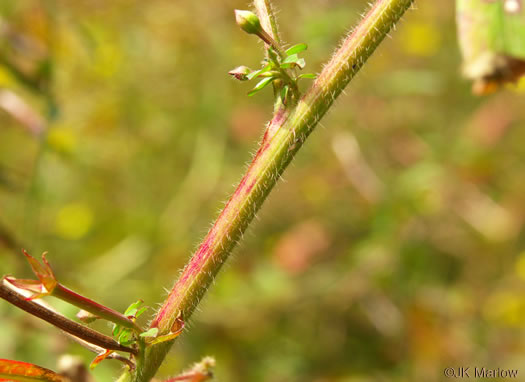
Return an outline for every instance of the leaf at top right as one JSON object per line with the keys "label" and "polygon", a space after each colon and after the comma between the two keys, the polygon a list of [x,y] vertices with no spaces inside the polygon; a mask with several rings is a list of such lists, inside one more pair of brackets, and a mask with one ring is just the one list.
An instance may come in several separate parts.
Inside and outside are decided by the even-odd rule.
{"label": "leaf at top right", "polygon": [[456,6],[458,30],[458,39],[463,58],[462,70],[465,77],[473,81],[472,90],[474,94],[481,95],[489,94],[499,89],[506,84],[515,83],[525,74],[525,2],[521,0],[457,0]]}

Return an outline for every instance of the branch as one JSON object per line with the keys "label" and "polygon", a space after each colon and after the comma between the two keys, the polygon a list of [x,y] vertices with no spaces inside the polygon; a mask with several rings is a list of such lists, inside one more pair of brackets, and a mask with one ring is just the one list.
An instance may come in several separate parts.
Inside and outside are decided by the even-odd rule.
{"label": "branch", "polygon": [[32,301],[27,301],[25,297],[13,291],[5,285],[0,284],[0,298],[4,299],[14,305],[30,314],[35,316],[43,320],[64,331],[95,345],[99,346],[105,349],[114,350],[136,354],[138,350],[121,345],[111,338],[68,319]]}
{"label": "branch", "polygon": [[[293,108],[275,114],[260,147],[242,180],[200,246],[183,271],[152,323],[150,327],[159,328],[159,335],[168,334],[178,317],[188,320],[215,277],[281,175],[298,150],[337,97],[412,3],[414,0],[377,0],[370,10],[357,27],[345,40],[312,86]],[[153,377],[172,345],[173,341],[168,341],[148,348],[144,356],[137,359],[137,373],[133,375],[133,382],[147,382]]]}
{"label": "branch", "polygon": [[256,9],[256,13],[260,20],[262,27],[278,45],[281,45],[281,42],[274,13],[270,3],[268,0],[254,0],[254,6]]}

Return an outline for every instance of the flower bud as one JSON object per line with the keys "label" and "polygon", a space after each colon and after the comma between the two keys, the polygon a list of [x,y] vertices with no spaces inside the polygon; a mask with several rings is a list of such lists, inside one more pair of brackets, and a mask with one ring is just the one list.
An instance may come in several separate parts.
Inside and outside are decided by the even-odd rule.
{"label": "flower bud", "polygon": [[259,35],[263,30],[257,15],[250,11],[240,10],[235,10],[235,14],[236,20],[237,25],[248,34],[254,34]]}
{"label": "flower bud", "polygon": [[245,66],[240,66],[228,72],[228,74],[232,75],[234,78],[240,81],[244,81],[248,80],[248,76],[252,71],[251,69]]}

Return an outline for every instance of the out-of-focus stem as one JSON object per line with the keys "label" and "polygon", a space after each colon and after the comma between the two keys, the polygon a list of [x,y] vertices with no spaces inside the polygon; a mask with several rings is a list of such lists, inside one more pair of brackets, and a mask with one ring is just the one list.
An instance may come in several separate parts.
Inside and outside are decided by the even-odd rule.
{"label": "out-of-focus stem", "polygon": [[1,245],[11,250],[15,251],[19,251],[21,247],[21,246],[18,241],[14,236],[8,229],[8,228],[0,224],[0,245]]}
{"label": "out-of-focus stem", "polygon": [[[289,112],[276,114],[270,123],[269,130],[273,126],[273,134],[265,136],[250,166],[237,188],[196,252],[184,269],[151,325],[159,329],[159,335],[169,334],[176,319],[181,316],[184,321],[189,318],[240,238],[289,163],[316,125],[348,83],[363,65],[379,44],[412,3],[414,0],[377,0],[357,27],[345,40],[309,90]],[[133,378],[133,382],[145,382],[152,378],[168,352],[173,342],[169,341],[148,348],[143,362],[137,365],[137,371]]]}

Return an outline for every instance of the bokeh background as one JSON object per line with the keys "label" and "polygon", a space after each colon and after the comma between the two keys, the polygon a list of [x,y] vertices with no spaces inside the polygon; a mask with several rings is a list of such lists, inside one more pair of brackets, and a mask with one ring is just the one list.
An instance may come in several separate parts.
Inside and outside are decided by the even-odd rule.
{"label": "bokeh background", "polygon": [[[524,89],[518,86],[487,97],[474,97],[460,74],[461,59],[456,42],[453,1],[420,1],[382,45],[340,98],[286,172],[189,325],[189,330],[173,349],[158,376],[171,376],[207,354],[217,358],[217,381],[356,382],[379,381],[442,381],[444,367],[522,368],[525,363],[525,128]],[[238,64],[257,67],[262,57],[261,44],[236,28],[232,9],[247,9],[247,2],[230,0],[198,1],[0,0],[0,273],[29,278],[32,274],[19,249],[23,246],[36,256],[49,250],[48,257],[61,283],[121,311],[140,297],[155,310],[238,181],[256,147],[272,109],[271,89],[247,98],[250,84],[234,82],[226,73]],[[307,42],[306,72],[318,72],[335,47],[367,7],[365,0],[275,1],[283,39],[289,43]],[[54,369],[59,354],[76,354],[89,363],[94,356],[45,324],[0,301],[0,357],[30,362]],[[98,381],[111,381],[121,366],[115,361],[105,361],[93,372]],[[77,311],[50,297],[47,301],[72,318]]]}

